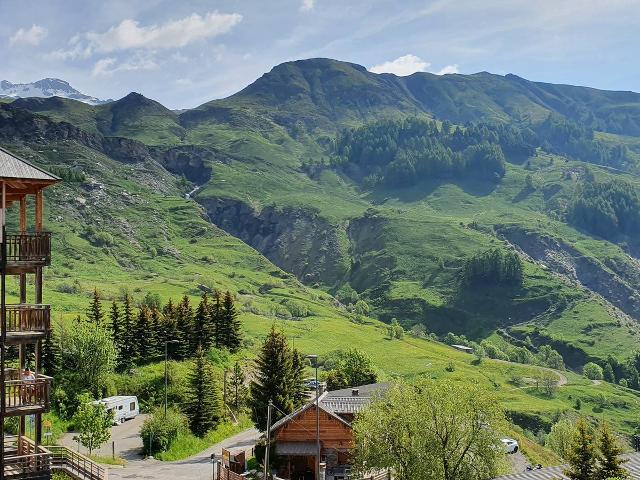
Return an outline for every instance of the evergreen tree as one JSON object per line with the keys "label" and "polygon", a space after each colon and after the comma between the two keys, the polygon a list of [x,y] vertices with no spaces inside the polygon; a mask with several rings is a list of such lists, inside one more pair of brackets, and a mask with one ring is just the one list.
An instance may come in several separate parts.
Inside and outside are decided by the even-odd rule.
{"label": "evergreen tree", "polygon": [[591,429],[585,420],[581,417],[576,424],[576,433],[568,455],[569,467],[565,470],[564,474],[572,480],[593,480],[596,464],[596,456]]}
{"label": "evergreen tree", "polygon": [[133,316],[132,298],[129,294],[125,294],[123,301],[123,312],[121,324],[122,325],[121,338],[121,349],[117,367],[119,371],[127,371],[132,368],[136,360],[136,344],[134,334],[134,328],[135,322]]}
{"label": "evergreen tree", "polygon": [[608,422],[603,422],[600,429],[598,441],[598,447],[600,454],[599,461],[594,480],[606,480],[610,478],[623,479],[628,477],[628,471],[621,466],[627,460],[619,458],[623,451],[610,428]]}
{"label": "evergreen tree", "polygon": [[123,350],[123,327],[121,323],[120,310],[117,303],[114,298],[110,310],[110,326],[112,334],[113,341],[116,348],[118,358],[120,357]]}
{"label": "evergreen tree", "polygon": [[200,346],[196,352],[195,365],[192,373],[189,379],[188,401],[186,402],[184,412],[188,419],[190,429],[197,437],[203,437],[206,433],[217,425],[222,416],[222,407],[214,377],[212,368],[207,362],[204,352]]}
{"label": "evergreen tree", "polygon": [[247,398],[246,377],[239,363],[236,362],[231,373],[229,384],[231,391],[231,403],[236,411],[243,407]]}
{"label": "evergreen tree", "polygon": [[192,344],[193,338],[192,332],[193,324],[193,310],[190,304],[189,297],[185,295],[176,309],[177,335],[177,338],[179,342],[176,352],[178,359],[185,359],[192,355],[195,349],[194,349]]}
{"label": "evergreen tree", "polygon": [[227,291],[224,298],[221,318],[222,332],[222,345],[232,352],[235,352],[240,349],[242,342],[241,326],[235,306],[233,297],[229,291]]}
{"label": "evergreen tree", "polygon": [[42,342],[42,367],[45,374],[50,376],[54,376],[60,371],[60,352],[58,342],[54,335],[53,331],[50,331],[44,338]]}
{"label": "evergreen tree", "polygon": [[101,299],[100,295],[96,287],[93,294],[93,298],[89,308],[87,314],[88,321],[96,325],[100,325],[104,319],[104,315],[102,310]]}
{"label": "evergreen tree", "polygon": [[162,337],[162,348],[164,352],[164,342],[167,341],[179,340],[180,336],[177,323],[177,309],[170,298],[168,302],[163,308]]}
{"label": "evergreen tree", "polygon": [[213,343],[216,348],[223,348],[223,338],[224,334],[222,326],[222,321],[221,317],[223,312],[221,292],[215,288],[213,301],[210,310],[210,324],[212,328],[213,336]]}
{"label": "evergreen tree", "polygon": [[211,346],[208,331],[208,327],[210,315],[210,308],[208,298],[206,293],[204,293],[197,308],[194,316],[192,332],[191,333],[193,337],[190,344],[200,346],[206,351]]}
{"label": "evergreen tree", "polygon": [[164,322],[162,316],[162,314],[159,309],[154,307],[150,312],[150,322],[149,335],[150,339],[149,346],[149,354],[152,359],[158,358],[164,351]]}
{"label": "evergreen tree", "polygon": [[144,363],[149,361],[152,347],[152,339],[150,334],[151,318],[151,313],[148,306],[143,304],[140,308],[137,316],[134,328],[135,346],[135,357],[139,363]]}
{"label": "evergreen tree", "polygon": [[307,401],[307,391],[304,384],[304,376],[306,364],[307,364],[305,356],[297,350],[293,349],[292,354],[291,387],[291,391],[293,392],[294,408],[297,408],[302,405]]}
{"label": "evergreen tree", "polygon": [[610,363],[606,362],[604,366],[603,371],[603,376],[605,381],[612,383],[616,383],[615,373],[614,372],[612,367]]}
{"label": "evergreen tree", "polygon": [[269,400],[273,402],[274,408],[272,412],[272,422],[276,421],[284,415],[291,413],[296,408],[296,396],[298,389],[294,388],[293,377],[293,356],[285,335],[272,326],[271,330],[264,341],[259,355],[255,362],[255,376],[250,385],[250,405],[253,422],[260,431],[265,431],[267,426],[267,412]]}

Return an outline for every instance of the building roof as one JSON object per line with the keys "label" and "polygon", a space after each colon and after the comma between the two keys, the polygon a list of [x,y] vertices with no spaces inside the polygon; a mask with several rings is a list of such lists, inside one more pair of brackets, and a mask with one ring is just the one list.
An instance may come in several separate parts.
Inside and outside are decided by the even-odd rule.
{"label": "building roof", "polygon": [[[564,466],[556,466],[554,467],[550,467],[499,477],[494,480],[568,480],[568,478],[563,474]],[[623,467],[629,471],[631,479],[640,480],[640,453],[634,453],[622,456],[628,461],[623,464]]]}
{"label": "building roof", "polygon": [[[303,406],[299,408],[290,414],[282,418],[276,422],[271,426],[271,432],[275,431],[290,421],[294,419],[307,410],[315,406],[315,398]],[[350,423],[340,417],[335,413],[328,409],[323,406],[323,399],[327,394],[326,392],[319,397],[319,405],[321,410],[325,411],[328,415],[332,417],[336,420],[350,427]]]}
{"label": "building roof", "polygon": [[317,446],[315,442],[276,442],[276,454],[280,455],[303,456],[311,456],[316,454],[317,450]]}
{"label": "building roof", "polygon": [[0,178],[8,179],[32,180],[50,182],[58,182],[60,178],[42,169],[4,149],[0,148]]}

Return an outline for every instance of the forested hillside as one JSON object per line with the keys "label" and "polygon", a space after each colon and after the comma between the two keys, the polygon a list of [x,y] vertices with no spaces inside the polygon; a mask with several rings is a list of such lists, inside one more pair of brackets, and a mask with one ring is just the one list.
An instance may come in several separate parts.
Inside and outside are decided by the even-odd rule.
{"label": "forested hillside", "polygon": [[[281,64],[236,95],[177,114],[137,93],[105,105],[91,106],[64,99],[24,99],[0,105],[0,141],[47,165],[69,180],[52,201],[78,224],[72,238],[65,232],[62,245],[76,251],[56,273],[61,279],[89,257],[97,269],[123,279],[133,271],[137,282],[169,294],[210,282],[249,295],[268,312],[282,311],[282,298],[268,299],[278,288],[259,287],[274,282],[303,297],[316,296],[329,306],[333,295],[347,311],[362,299],[378,319],[443,335],[450,331],[478,341],[489,338],[497,344],[553,345],[575,369],[592,359],[604,363],[609,355],[625,363],[635,347],[640,316],[638,226],[637,171],[640,154],[640,94],[532,82],[510,75],[375,75],[356,65],[323,58]],[[216,252],[221,244],[234,245],[234,261],[217,258]],[[186,269],[174,279],[175,265]],[[108,197],[108,209],[97,208]],[[197,203],[183,198],[188,191]],[[281,269],[270,265],[255,249]]]}

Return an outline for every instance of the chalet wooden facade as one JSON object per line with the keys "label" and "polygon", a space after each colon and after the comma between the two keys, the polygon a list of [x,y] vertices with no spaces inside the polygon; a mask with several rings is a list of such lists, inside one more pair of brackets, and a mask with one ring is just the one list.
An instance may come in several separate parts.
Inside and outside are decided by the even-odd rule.
{"label": "chalet wooden facade", "polygon": [[[351,425],[357,413],[370,403],[371,399],[380,394],[386,389],[386,384],[372,384],[353,389],[349,389],[327,392],[320,396],[319,403],[320,425],[320,462],[326,466],[325,475],[326,480],[341,480],[347,477],[350,470],[350,452],[353,440]],[[271,430],[271,437],[275,445],[276,477],[290,480],[316,480],[317,447],[316,442],[316,408],[315,399],[306,405],[275,423]]]}

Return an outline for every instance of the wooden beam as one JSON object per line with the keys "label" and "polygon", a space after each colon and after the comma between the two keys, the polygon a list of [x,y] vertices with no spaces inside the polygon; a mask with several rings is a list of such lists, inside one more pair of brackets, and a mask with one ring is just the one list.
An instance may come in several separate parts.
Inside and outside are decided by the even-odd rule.
{"label": "wooden beam", "polygon": [[43,211],[44,207],[43,202],[43,193],[42,189],[39,189],[36,194],[35,217],[35,228],[36,232],[41,232],[43,228]]}

